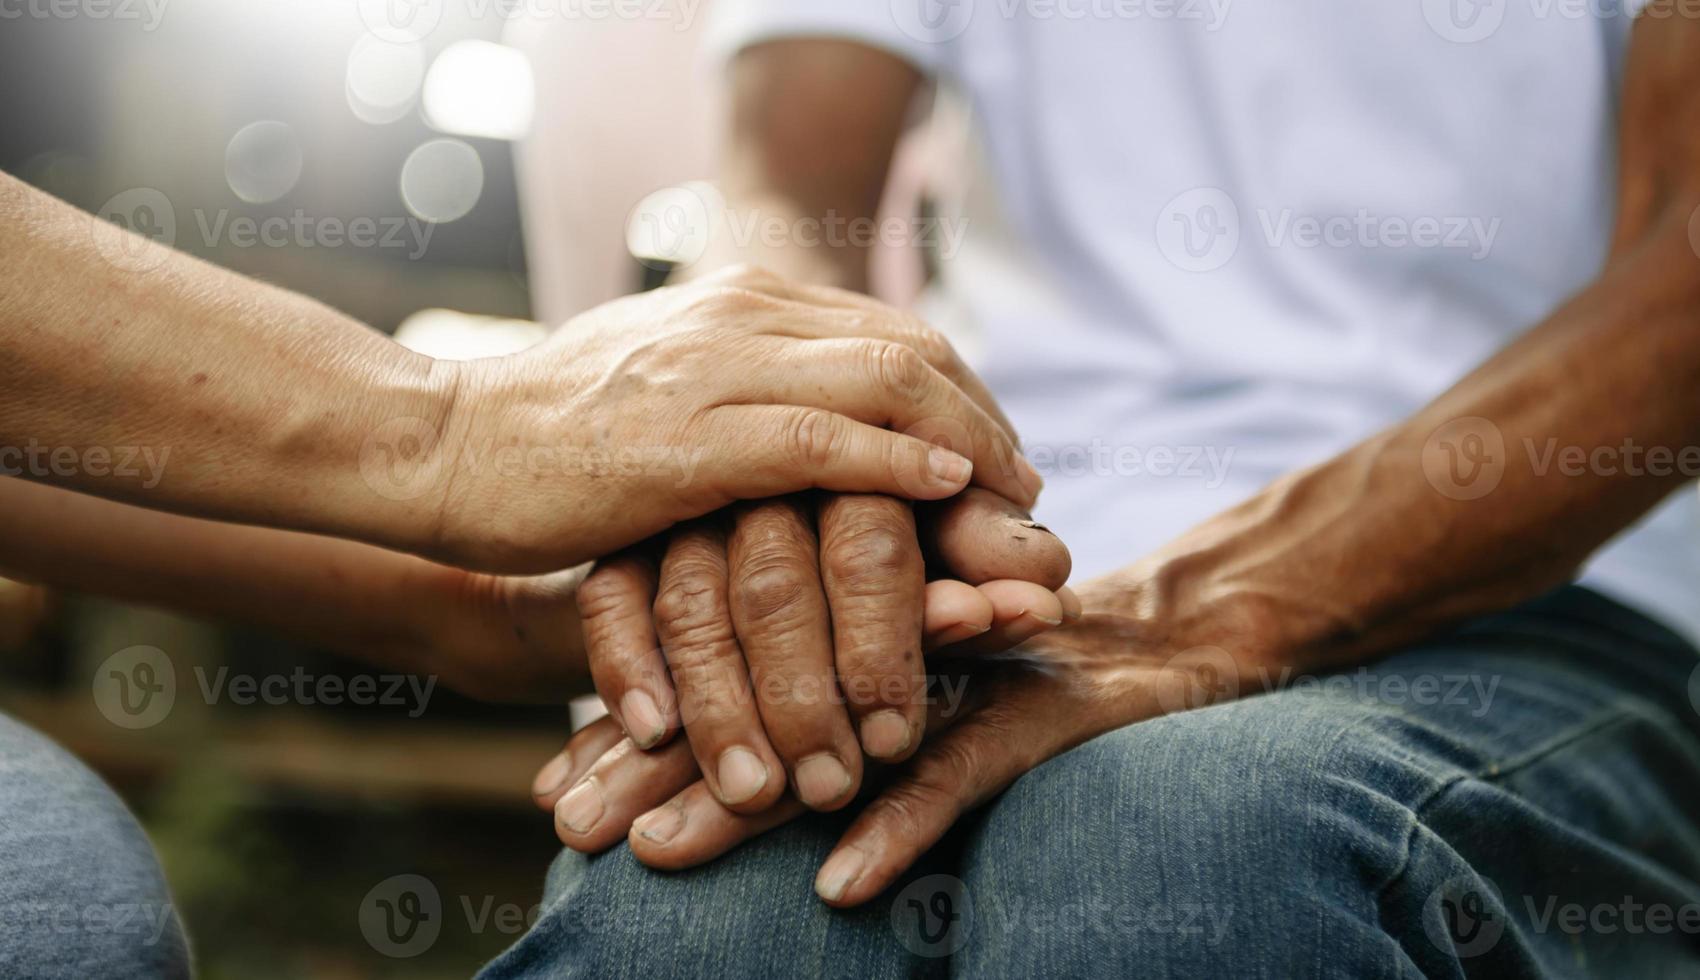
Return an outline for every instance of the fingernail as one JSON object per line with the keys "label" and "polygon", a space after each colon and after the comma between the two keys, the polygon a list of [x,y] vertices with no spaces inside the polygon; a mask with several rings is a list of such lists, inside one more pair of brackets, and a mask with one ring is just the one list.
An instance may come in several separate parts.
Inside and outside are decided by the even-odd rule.
{"label": "fingernail", "polygon": [[1046,526],[1033,520],[1020,520],[1016,523],[1023,528],[1041,531],[1055,536],[1053,532]]}
{"label": "fingernail", "polygon": [[718,779],[721,801],[730,805],[746,802],[760,793],[768,781],[768,770],[764,763],[750,750],[736,746],[721,755],[718,766]]}
{"label": "fingernail", "polygon": [[570,774],[571,766],[570,756],[564,751],[552,759],[541,769],[535,778],[532,789],[534,796],[541,797],[549,795],[561,787]]}
{"label": "fingernail", "polygon": [[842,799],[852,788],[852,776],[844,764],[836,757],[829,753],[821,753],[806,758],[795,766],[795,780],[797,796],[804,804],[815,807],[828,805]]}
{"label": "fingernail", "polygon": [[1052,618],[1042,616],[1030,610],[1024,610],[1020,615],[1025,616],[1051,627],[1061,626],[1062,622],[1062,617]]}
{"label": "fingernail", "polygon": [[601,791],[593,779],[586,779],[560,800],[555,807],[556,819],[578,835],[586,834],[597,824],[603,815],[605,806]]}
{"label": "fingernail", "polygon": [[889,709],[873,713],[861,721],[859,729],[861,742],[865,753],[876,758],[890,758],[898,756],[908,750],[912,739],[912,731],[908,720],[898,711]]}
{"label": "fingernail", "polygon": [[928,465],[933,476],[940,481],[955,484],[963,484],[967,482],[972,472],[972,465],[969,460],[951,451],[934,445],[928,452]]}
{"label": "fingernail", "polygon": [[654,699],[643,690],[631,690],[621,699],[621,717],[632,740],[641,748],[647,748],[660,739],[665,732],[666,726]]}
{"label": "fingernail", "polygon": [[937,646],[946,646],[982,635],[991,629],[991,624],[963,623],[939,633],[934,641]]}
{"label": "fingernail", "polygon": [[820,870],[815,880],[815,889],[818,895],[828,901],[839,901],[863,869],[865,860],[860,851],[852,847],[840,851],[832,856]]}
{"label": "fingernail", "polygon": [[666,844],[676,837],[685,824],[686,818],[682,803],[670,803],[662,807],[644,814],[635,821],[633,827],[639,835],[657,844]]}

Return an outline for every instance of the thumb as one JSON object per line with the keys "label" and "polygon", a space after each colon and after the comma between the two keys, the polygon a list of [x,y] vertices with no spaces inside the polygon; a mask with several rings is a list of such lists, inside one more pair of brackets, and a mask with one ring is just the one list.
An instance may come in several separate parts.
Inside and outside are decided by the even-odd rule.
{"label": "thumb", "polygon": [[929,578],[951,577],[976,585],[999,580],[1015,580],[1033,583],[1054,592],[1067,582],[1072,566],[1071,555],[1061,539],[1044,526],[1033,521],[1027,511],[992,491],[972,486],[956,496],[917,507],[918,530],[929,561]]}

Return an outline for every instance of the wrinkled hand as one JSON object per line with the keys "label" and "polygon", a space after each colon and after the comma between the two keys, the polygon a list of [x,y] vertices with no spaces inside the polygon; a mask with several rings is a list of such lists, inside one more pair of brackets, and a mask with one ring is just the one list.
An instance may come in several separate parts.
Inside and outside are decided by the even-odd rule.
{"label": "wrinkled hand", "polygon": [[[1218,645],[1177,645],[1174,625],[1155,622],[1148,602],[1120,575],[1099,579],[1080,589],[1085,615],[1077,624],[1036,637],[1009,657],[958,659],[968,676],[967,699],[960,705],[944,704],[931,720],[928,742],[912,759],[894,769],[820,869],[814,887],[827,903],[844,908],[864,903],[887,887],[966,812],[985,803],[1033,767],[1096,736],[1137,721],[1233,697],[1259,677],[1254,666]],[[566,747],[563,788],[594,784],[608,807],[593,833],[562,838],[570,846],[587,853],[606,849],[626,837],[636,858],[652,867],[675,870],[703,863],[807,811],[791,796],[760,814],[741,814],[724,807],[699,778],[694,757],[678,743],[650,753],[639,752],[607,718],[577,733]],[[1236,624],[1189,624],[1184,632],[1226,637],[1239,636]],[[541,795],[540,804],[553,805],[561,791]]]}
{"label": "wrinkled hand", "polygon": [[579,316],[537,347],[512,357],[439,365],[447,406],[443,420],[396,419],[371,440],[368,480],[420,519],[436,522],[431,555],[458,566],[499,572],[540,572],[578,565],[739,500],[762,499],[816,487],[927,500],[949,497],[970,481],[1030,507],[1042,482],[1017,449],[1005,423],[982,407],[991,399],[942,338],[910,316],[853,293],[791,284],[759,271],[738,268],[695,283],[620,299]]}
{"label": "wrinkled hand", "polygon": [[[972,490],[932,507],[920,530],[933,561],[926,562],[910,505],[881,496],[836,495],[768,502],[737,508],[729,519],[700,521],[673,532],[659,565],[646,553],[628,553],[602,563],[579,592],[592,675],[615,721],[645,750],[662,746],[681,725],[712,792],[727,807],[752,814],[773,805],[787,788],[809,807],[828,811],[848,803],[862,782],[862,754],[889,763],[908,757],[920,743],[927,691],[922,649],[1001,650],[1061,624],[1075,600],[1062,586],[1070,567],[1066,547],[1018,508],[988,491]],[[563,807],[562,833],[577,835],[596,806]],[[927,566],[964,580],[926,581]]]}

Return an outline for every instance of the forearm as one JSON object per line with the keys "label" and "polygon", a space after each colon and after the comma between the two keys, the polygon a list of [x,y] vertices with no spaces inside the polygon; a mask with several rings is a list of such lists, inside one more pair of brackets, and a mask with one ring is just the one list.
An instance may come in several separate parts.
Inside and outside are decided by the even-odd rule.
{"label": "forearm", "polygon": [[[420,418],[431,428],[443,424],[452,392],[434,375],[433,364],[350,319],[308,299],[224,271],[120,230],[0,174],[0,403],[0,471],[113,499],[195,515],[346,535],[408,548],[424,547],[434,516],[430,500],[395,501],[380,496],[361,479],[360,454],[366,439],[392,418]],[[117,467],[117,457],[127,455],[149,464]]]}
{"label": "forearm", "polygon": [[[1700,431],[1693,395],[1700,387],[1700,262],[1689,243],[1681,207],[1673,207],[1607,270],[1596,284],[1414,416],[1322,465],[1291,475],[1123,573],[1152,629],[1183,645],[1218,645],[1252,661],[1307,665],[1346,662],[1392,648],[1450,622],[1509,606],[1565,582],[1594,551],[1692,476]],[[1475,482],[1455,483],[1449,452],[1469,452],[1471,434],[1491,459]]]}
{"label": "forearm", "polygon": [[886,53],[853,42],[815,39],[791,40],[756,46],[740,54],[731,65],[729,111],[719,181],[726,211],[714,217],[708,248],[701,259],[676,274],[686,280],[738,262],[760,265],[792,280],[867,292],[872,236],[851,231],[870,228],[878,213],[892,159],[921,77],[912,67]]}
{"label": "forearm", "polygon": [[428,617],[448,606],[463,573],[410,556],[347,540],[201,520],[134,507],[18,479],[0,478],[0,573],[16,579],[272,629],[307,642],[396,669],[423,669]]}

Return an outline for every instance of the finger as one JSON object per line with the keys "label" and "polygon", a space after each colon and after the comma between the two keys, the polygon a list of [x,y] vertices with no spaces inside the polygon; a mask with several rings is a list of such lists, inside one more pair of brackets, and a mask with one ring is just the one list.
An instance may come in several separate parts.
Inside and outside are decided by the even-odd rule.
{"label": "finger", "polygon": [[603,716],[572,735],[562,751],[545,763],[534,779],[532,790],[534,801],[542,810],[551,811],[564,793],[587,772],[592,764],[619,741],[626,737],[617,721],[610,716]]}
{"label": "finger", "polygon": [[655,632],[652,612],[658,581],[653,559],[634,549],[600,561],[576,592],[584,632],[589,668],[595,688],[612,715],[636,744],[645,749],[661,744],[679,725],[675,696]]}
{"label": "finger", "polygon": [[680,870],[701,864],[720,856],[742,843],[810,811],[789,793],[771,808],[755,814],[739,814],[721,805],[704,782],[699,781],[685,789],[665,804],[637,818],[627,839],[633,856],[647,866],[661,870]]}
{"label": "finger", "polygon": [[[636,819],[628,839],[633,855],[642,863],[661,870],[680,870],[713,860],[745,842],[807,812],[806,808],[789,793],[770,809],[753,815],[737,814],[720,805],[704,783],[698,782],[655,810]],[[957,710],[965,706],[958,704],[948,707],[934,704],[928,712],[927,736],[943,731],[961,717]],[[879,778],[892,770],[876,764],[870,768],[868,779]]]}
{"label": "finger", "polygon": [[1025,580],[1055,591],[1068,580],[1072,564],[1070,553],[1059,537],[1031,518],[1027,511],[999,495],[975,486],[953,497],[917,507],[917,520],[934,577],[952,577],[975,585],[1000,579]]}
{"label": "finger", "polygon": [[822,588],[815,531],[801,498],[789,498],[737,508],[728,551],[731,613],[767,738],[786,768],[796,796],[811,808],[828,811],[849,803],[860,783],[862,754],[838,693],[832,644],[831,617]]}
{"label": "finger", "polygon": [[764,732],[751,690],[745,657],[737,642],[728,605],[728,572],[725,531],[713,520],[682,525],[673,532],[661,567],[660,588],[654,608],[656,631],[677,693],[680,716],[693,752],[711,788],[722,802],[743,812],[755,812],[772,804],[785,789],[785,773]]}
{"label": "finger", "polygon": [[984,708],[931,740],[857,818],[818,872],[814,888],[823,900],[836,907],[853,907],[879,894],[943,836],[963,813],[976,807],[1006,787],[1017,776],[1050,755],[1040,703],[1013,692],[992,707]]}
{"label": "finger", "polygon": [[965,363],[947,338],[918,317],[861,293],[837,288],[783,280],[777,280],[763,287],[763,291],[780,298],[838,311],[837,315],[802,317],[786,320],[781,328],[787,335],[819,339],[830,338],[875,337],[904,344],[910,347],[978,404],[1011,436],[1015,435],[1014,428],[983,381]]}
{"label": "finger", "polygon": [[1065,586],[1057,590],[1056,594],[1062,606],[1064,625],[1073,624],[1083,619],[1084,615],[1083,603],[1071,588]]}
{"label": "finger", "polygon": [[601,755],[559,800],[554,808],[556,834],[563,844],[582,853],[598,853],[624,840],[635,818],[658,806],[700,778],[700,771],[687,743],[679,740],[651,753],[640,750],[628,739],[622,738]]}
{"label": "finger", "polygon": [[945,446],[973,460],[975,483],[1031,507],[1043,483],[1037,473],[1020,453],[1014,439],[991,416],[912,349],[900,343],[865,338],[805,340],[759,336],[752,341],[752,354],[776,369],[751,375],[748,387],[741,395],[745,400],[821,407],[865,423],[902,432]]}
{"label": "finger", "polygon": [[955,580],[942,579],[926,583],[924,596],[923,637],[926,649],[931,650],[957,643],[985,633],[992,628],[994,609],[991,600],[973,586]]}
{"label": "finger", "polygon": [[830,608],[837,675],[862,748],[872,758],[889,762],[907,757],[918,743],[924,720],[922,700],[926,683],[921,649],[925,576],[912,511],[907,503],[884,496],[834,495],[822,500],[819,512],[821,578]]}
{"label": "finger", "polygon": [[939,499],[959,492],[971,479],[974,464],[957,453],[909,435],[888,431],[826,410],[773,405],[723,405],[707,415],[708,432],[699,438],[705,443],[736,444],[740,450],[721,459],[710,453],[705,459],[706,472],[726,502],[782,496],[813,488],[850,493],[884,493],[908,499]]}
{"label": "finger", "polygon": [[993,607],[992,621],[989,630],[936,651],[941,656],[987,655],[1007,650],[1062,625],[1065,617],[1063,602],[1059,594],[1029,582],[1002,580],[982,584],[977,589]]}

